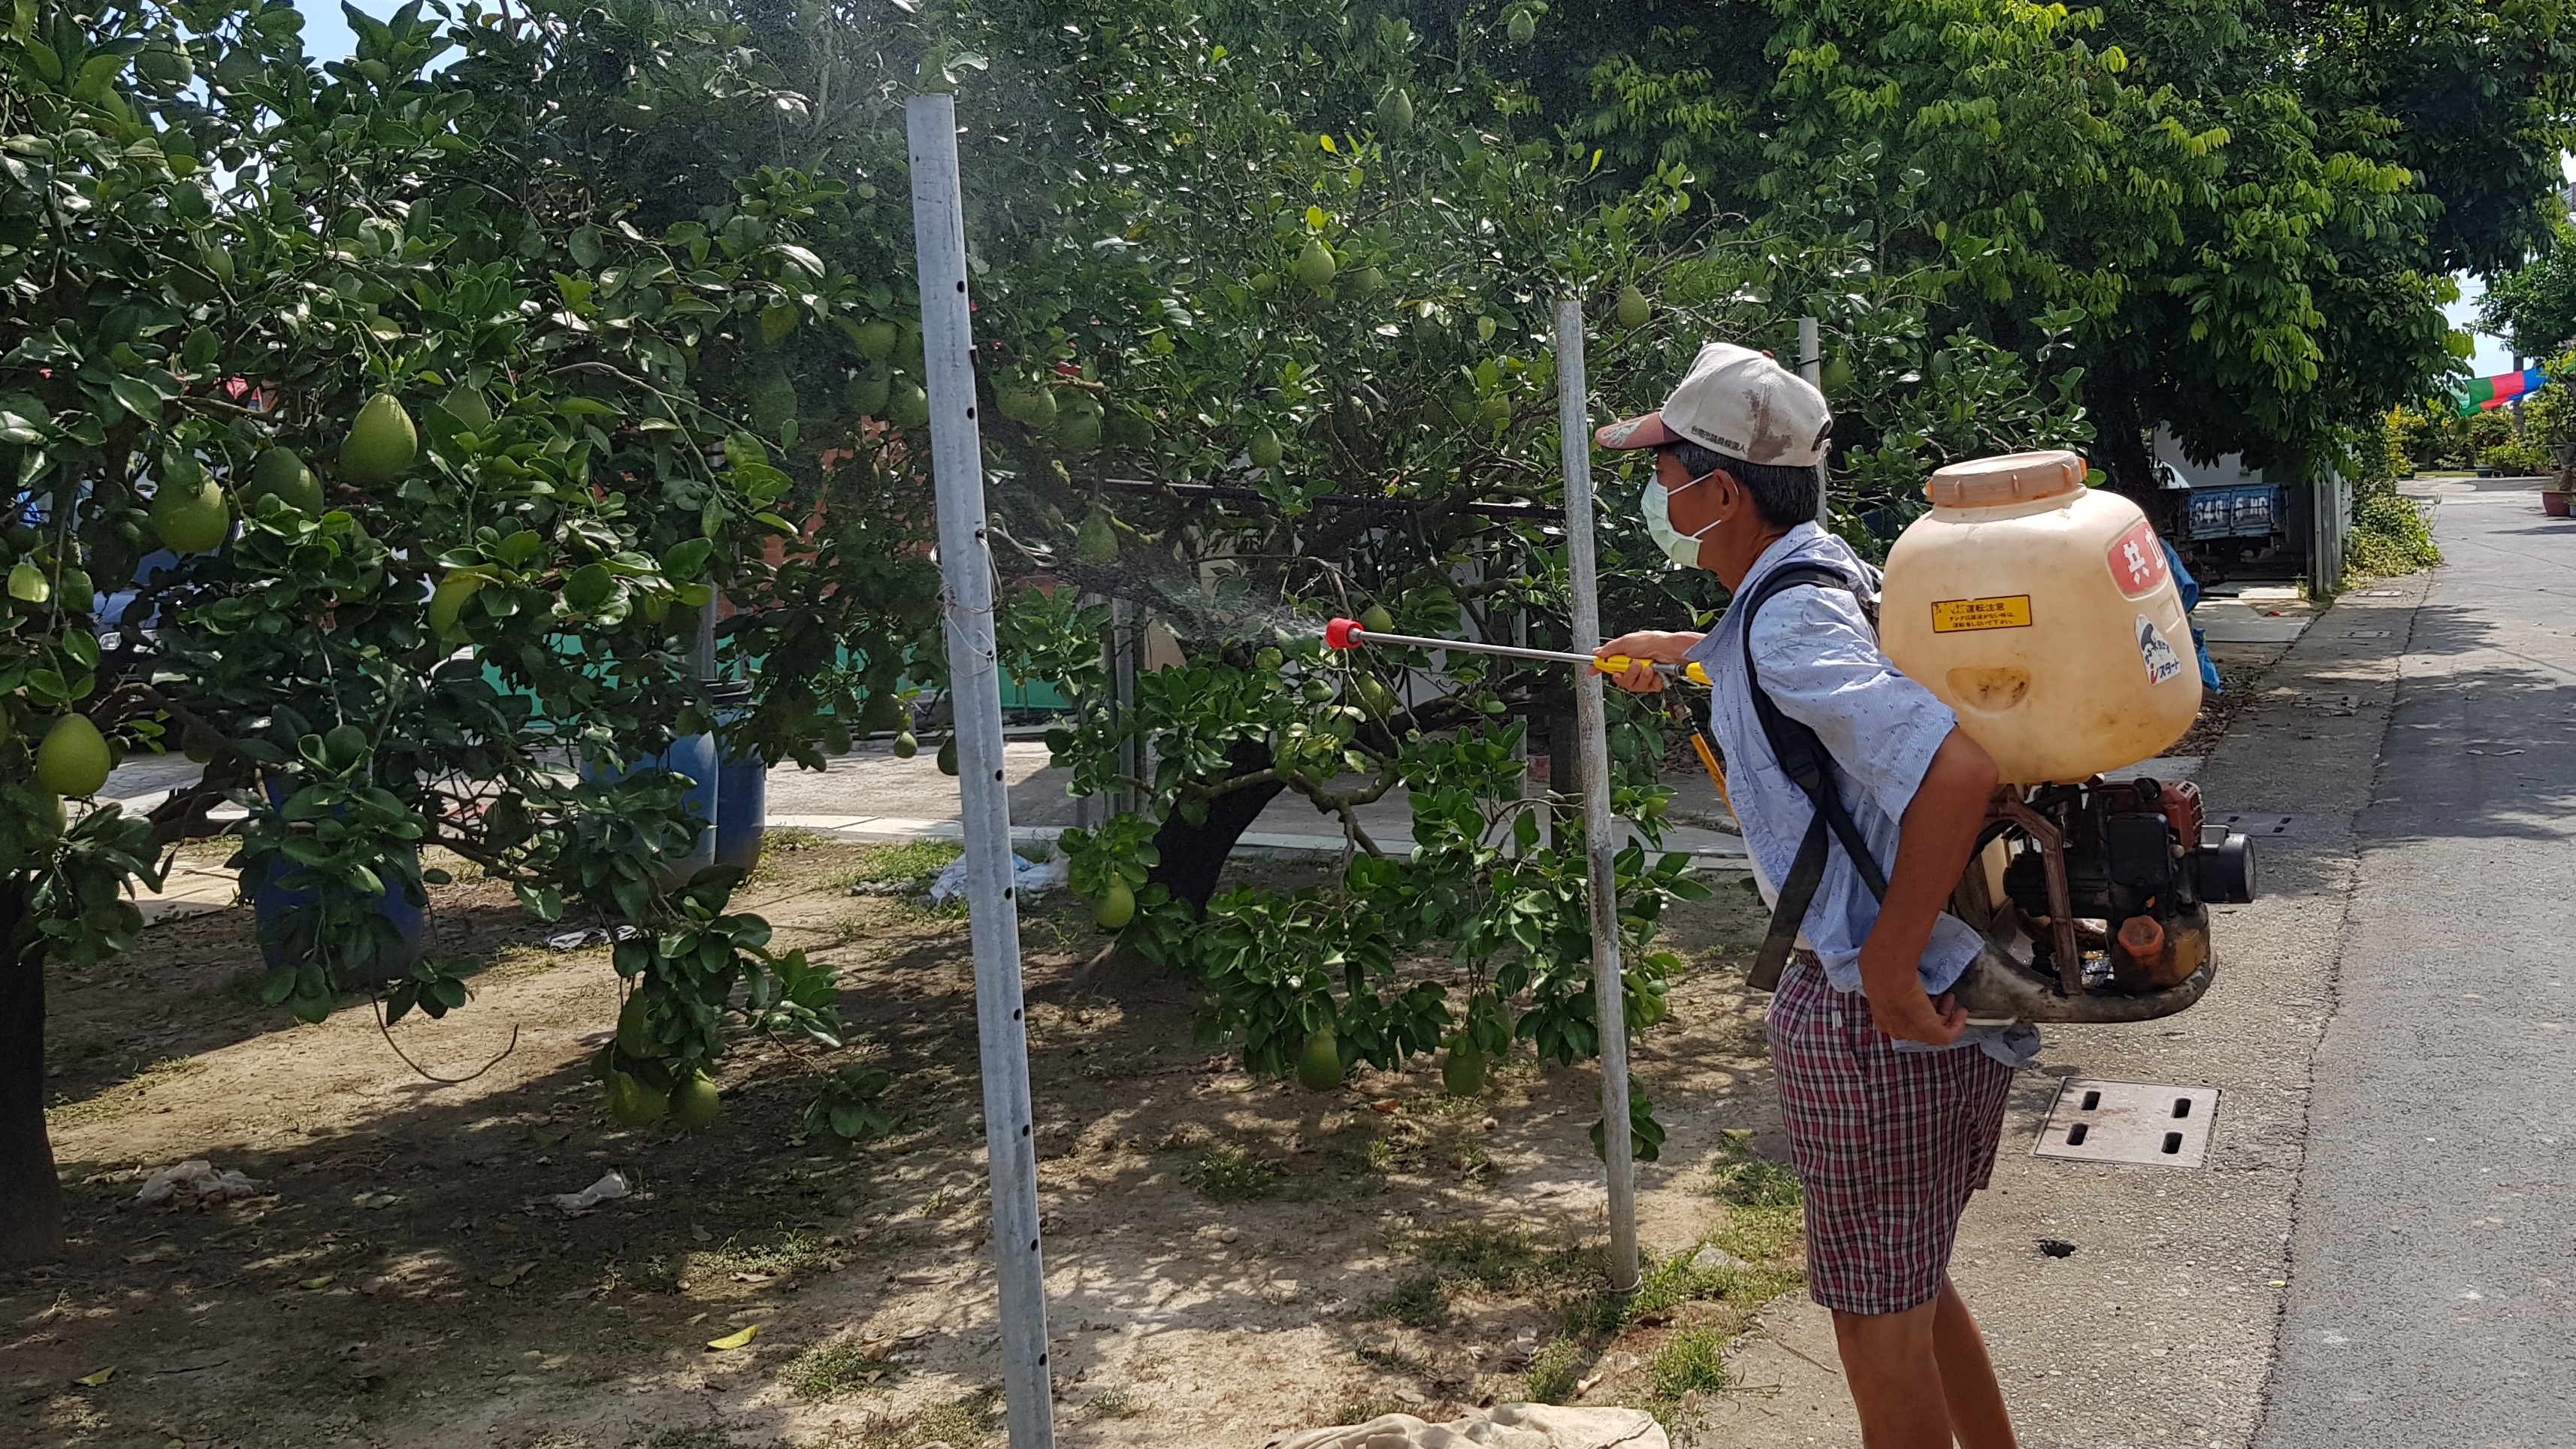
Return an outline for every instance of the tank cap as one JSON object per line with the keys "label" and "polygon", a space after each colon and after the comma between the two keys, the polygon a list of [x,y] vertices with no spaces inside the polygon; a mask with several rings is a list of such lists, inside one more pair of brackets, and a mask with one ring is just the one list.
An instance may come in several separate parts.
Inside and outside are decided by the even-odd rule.
{"label": "tank cap", "polygon": [[2069,450],[2047,450],[2003,455],[1952,464],[1937,470],[1927,482],[1927,496],[1935,506],[1958,507],[1992,506],[2037,500],[2081,489],[2088,471],[2084,458]]}

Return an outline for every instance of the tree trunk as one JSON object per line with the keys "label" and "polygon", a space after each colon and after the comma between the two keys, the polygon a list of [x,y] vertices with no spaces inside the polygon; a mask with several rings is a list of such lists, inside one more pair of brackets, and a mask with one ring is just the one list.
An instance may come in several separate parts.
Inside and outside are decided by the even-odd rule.
{"label": "tree trunk", "polygon": [[2163,488],[2149,441],[2150,427],[2127,408],[2117,417],[2107,412],[2098,415],[2094,463],[2109,473],[2114,489],[2139,504],[2159,534],[2168,538],[2176,537],[2180,506],[2176,496]]}
{"label": "tree trunk", "polygon": [[[1210,801],[1204,823],[1194,826],[1176,812],[1165,820],[1154,839],[1161,861],[1149,874],[1149,882],[1162,884],[1201,910],[1213,896],[1226,859],[1239,838],[1285,786],[1273,783],[1234,791]],[[1229,754],[1230,773],[1237,776],[1269,769],[1274,760],[1266,744],[1239,741]]]}
{"label": "tree trunk", "polygon": [[27,884],[22,876],[0,886],[0,1268],[59,1259],[63,1241],[61,1189],[47,1135],[44,1113],[45,1010],[43,969],[45,954],[41,938],[24,924]]}

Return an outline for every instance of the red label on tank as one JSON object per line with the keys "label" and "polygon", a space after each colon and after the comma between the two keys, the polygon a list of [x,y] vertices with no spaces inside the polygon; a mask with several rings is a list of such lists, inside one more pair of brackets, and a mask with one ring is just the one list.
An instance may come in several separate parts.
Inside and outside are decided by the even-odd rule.
{"label": "red label on tank", "polygon": [[2166,581],[2169,570],[2163,547],[2149,522],[2141,519],[2115,541],[2108,550],[2107,561],[2112,576],[2126,597],[2133,599],[2144,597]]}

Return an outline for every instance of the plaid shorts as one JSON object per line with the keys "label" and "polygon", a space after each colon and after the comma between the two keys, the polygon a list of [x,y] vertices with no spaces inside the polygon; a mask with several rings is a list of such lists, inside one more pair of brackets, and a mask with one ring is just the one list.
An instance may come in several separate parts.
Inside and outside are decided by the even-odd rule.
{"label": "plaid shorts", "polygon": [[1905,1053],[1873,1025],[1864,996],[1832,989],[1821,970],[1804,959],[1791,962],[1767,1014],[1767,1027],[1793,1163],[1804,1190],[1808,1281],[1813,1300],[1832,1311],[1871,1314],[1903,1311],[1935,1299],[1944,1284],[1959,1221],[1971,1194],[1989,1183],[2013,1070],[1977,1048]]}

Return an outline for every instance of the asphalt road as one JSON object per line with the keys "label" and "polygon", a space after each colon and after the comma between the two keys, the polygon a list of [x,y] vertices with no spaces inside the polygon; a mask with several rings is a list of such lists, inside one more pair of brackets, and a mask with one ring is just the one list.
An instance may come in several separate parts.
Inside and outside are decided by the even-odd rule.
{"label": "asphalt road", "polygon": [[2441,501],[2437,530],[2447,560],[2410,625],[2372,797],[2355,822],[2359,869],[2342,936],[2334,1009],[2316,1055],[2275,1366],[2255,1449],[2441,1445],[2472,1449],[2559,1449],[2576,1443],[2576,1104],[2576,782],[2567,769],[2576,732],[2576,523],[2544,519],[2532,492],[2458,491]]}

